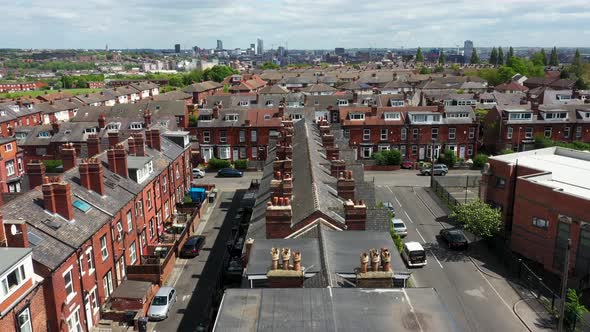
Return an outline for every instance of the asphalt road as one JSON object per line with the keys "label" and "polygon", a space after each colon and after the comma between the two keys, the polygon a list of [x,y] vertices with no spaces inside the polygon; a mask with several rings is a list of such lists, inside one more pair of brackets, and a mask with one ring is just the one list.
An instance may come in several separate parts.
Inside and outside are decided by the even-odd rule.
{"label": "asphalt road", "polygon": [[453,227],[444,222],[441,218],[437,221],[430,209],[437,208],[432,206],[428,206],[416,195],[424,192],[426,188],[420,187],[420,180],[413,182],[406,180],[409,185],[418,185],[414,187],[395,187],[376,180],[377,201],[390,201],[394,204],[396,211],[396,217],[403,219],[408,228],[408,236],[403,240],[408,241],[417,241],[423,244],[427,252],[428,264],[422,268],[413,269],[412,283],[414,287],[434,287],[440,295],[442,301],[455,319],[458,326],[464,331],[528,331],[515,315],[512,309],[512,300],[503,296],[496,285],[498,281],[490,281],[490,277],[481,273],[470,260],[466,252],[449,251],[446,246],[436,238],[439,232],[443,227]]}
{"label": "asphalt road", "polygon": [[221,191],[234,191],[238,189],[247,189],[249,186],[252,180],[259,180],[262,176],[262,172],[253,171],[253,172],[247,171],[249,172],[244,172],[244,176],[237,178],[220,178],[216,177],[216,173],[212,172],[206,173],[205,177],[200,179],[194,179],[192,183],[199,184],[206,184],[210,183],[215,184],[217,188]]}
{"label": "asphalt road", "polygon": [[[365,171],[365,181],[373,181],[377,184],[384,185],[389,185],[398,187],[417,186],[430,186],[430,177],[420,175],[418,170],[407,170],[403,169],[401,170],[388,172],[384,171]],[[481,175],[481,170],[465,170],[450,170],[448,175]]]}

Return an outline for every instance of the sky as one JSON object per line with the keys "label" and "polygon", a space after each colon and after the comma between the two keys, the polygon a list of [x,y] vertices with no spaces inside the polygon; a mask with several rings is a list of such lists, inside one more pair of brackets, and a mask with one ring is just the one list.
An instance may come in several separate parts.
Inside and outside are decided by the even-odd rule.
{"label": "sky", "polygon": [[192,47],[215,48],[217,38],[223,41],[224,48],[246,48],[258,38],[262,38],[266,49],[280,45],[293,49],[369,48],[455,47],[467,39],[473,40],[475,47],[501,46],[584,47],[590,39],[590,0],[494,0],[490,1],[418,0],[407,1],[383,0],[158,0],[0,0],[2,10],[0,48],[60,48],[103,49],[107,43],[111,49],[139,48],[172,48],[179,42],[184,50]]}

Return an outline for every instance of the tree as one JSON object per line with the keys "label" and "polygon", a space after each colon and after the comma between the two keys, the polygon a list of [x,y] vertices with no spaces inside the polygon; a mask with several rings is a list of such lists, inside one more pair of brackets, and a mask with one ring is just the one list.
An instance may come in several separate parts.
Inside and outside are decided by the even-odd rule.
{"label": "tree", "polygon": [[444,72],[444,67],[441,65],[437,65],[434,70],[435,73],[440,73]]}
{"label": "tree", "polygon": [[475,48],[474,48],[471,56],[470,63],[473,64],[479,64],[480,62],[480,61],[479,57]]}
{"label": "tree", "polygon": [[550,57],[549,65],[552,66],[558,66],[559,64],[558,56],[557,52],[557,48],[555,47],[554,47],[551,52]]}
{"label": "tree", "polygon": [[269,62],[265,62],[260,68],[264,70],[276,70],[280,69],[280,66],[272,62],[268,61]]}
{"label": "tree", "polygon": [[572,62],[572,66],[580,66],[582,65],[580,51],[579,53],[579,49],[576,49],[574,57]]}
{"label": "tree", "polygon": [[498,61],[498,55],[497,50],[494,46],[493,48],[490,55],[489,63],[493,65],[496,65]]}
{"label": "tree", "polygon": [[439,64],[444,65],[446,63],[446,59],[445,55],[443,51],[442,50],[439,56],[438,61]]}
{"label": "tree", "polygon": [[499,46],[498,51],[498,59],[497,64],[500,65],[504,65],[504,54],[501,46],[500,48]]}
{"label": "tree", "polygon": [[206,80],[211,80],[217,82],[222,82],[225,78],[234,74],[238,74],[239,72],[227,66],[219,65],[214,66],[214,67],[206,69],[203,73],[203,79]]}
{"label": "tree", "polygon": [[452,219],[453,218],[463,225],[466,230],[472,233],[477,237],[484,238],[484,239],[493,237],[500,229],[502,221],[500,209],[494,208],[480,200],[477,200],[469,203],[457,205],[451,215]]}
{"label": "tree", "polygon": [[197,82],[201,82],[203,79],[203,71],[199,70],[192,70],[192,71],[182,76],[183,84],[186,86]]}
{"label": "tree", "polygon": [[581,296],[573,289],[568,289],[567,292],[566,299],[565,314],[564,316],[566,324],[570,327],[574,327],[578,319],[580,319],[584,313],[588,311],[585,306],[581,302]]}
{"label": "tree", "polygon": [[449,150],[445,150],[441,156],[439,158],[439,162],[441,162],[449,167],[454,167],[457,162],[457,156],[454,151]]}
{"label": "tree", "polygon": [[512,79],[512,78],[516,73],[516,72],[513,68],[506,66],[501,66],[498,70],[497,74],[498,80],[502,82],[506,82]]}
{"label": "tree", "polygon": [[174,76],[169,79],[169,85],[176,87],[182,87],[183,85],[183,81],[181,77],[177,76]]}
{"label": "tree", "polygon": [[424,61],[424,57],[422,51],[420,47],[418,47],[415,58],[416,63],[417,62],[422,62]]}
{"label": "tree", "polygon": [[535,52],[531,57],[531,61],[532,61],[534,65],[541,66],[545,66],[546,60],[544,53],[540,52]]}
{"label": "tree", "polygon": [[393,165],[397,166],[401,165],[401,155],[400,151],[396,150],[384,150],[384,151],[373,153],[372,158],[377,161],[377,165],[383,166],[388,165]]}
{"label": "tree", "polygon": [[424,66],[423,65],[420,69],[419,73],[422,74],[429,74],[431,73],[430,69]]}
{"label": "tree", "polygon": [[512,60],[512,59],[514,56],[514,51],[512,45],[509,49],[507,56],[506,63],[506,65],[511,66]]}
{"label": "tree", "polygon": [[545,67],[547,64],[547,58],[544,48],[542,48],[540,52],[542,56],[543,61],[542,63]]}

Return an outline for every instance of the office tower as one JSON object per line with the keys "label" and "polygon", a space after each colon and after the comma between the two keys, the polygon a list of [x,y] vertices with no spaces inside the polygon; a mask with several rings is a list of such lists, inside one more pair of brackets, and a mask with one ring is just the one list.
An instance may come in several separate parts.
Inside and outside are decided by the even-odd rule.
{"label": "office tower", "polygon": [[262,55],[264,53],[263,40],[259,38],[258,40],[257,38],[257,53],[258,55]]}
{"label": "office tower", "polygon": [[223,44],[221,40],[217,40],[217,48],[218,50],[222,50],[223,48]]}
{"label": "office tower", "polygon": [[464,43],[464,63],[469,63],[473,52],[473,42],[470,40],[466,40]]}
{"label": "office tower", "polygon": [[181,45],[179,44],[175,44],[175,48],[173,49],[175,49],[175,53],[179,54],[181,50]]}

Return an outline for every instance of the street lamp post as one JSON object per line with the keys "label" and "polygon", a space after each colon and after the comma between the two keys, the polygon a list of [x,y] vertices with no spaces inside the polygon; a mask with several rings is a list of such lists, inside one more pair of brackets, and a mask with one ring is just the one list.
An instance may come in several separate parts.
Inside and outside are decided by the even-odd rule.
{"label": "street lamp post", "polygon": [[434,157],[435,151],[435,139],[432,139],[431,156],[431,162],[430,181],[430,187],[432,188],[434,184],[434,167],[435,161]]}
{"label": "street lamp post", "polygon": [[520,152],[521,135],[521,133],[522,127],[519,127],[518,132],[518,139],[517,148],[517,152]]}

